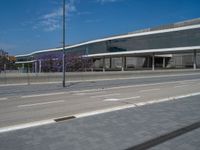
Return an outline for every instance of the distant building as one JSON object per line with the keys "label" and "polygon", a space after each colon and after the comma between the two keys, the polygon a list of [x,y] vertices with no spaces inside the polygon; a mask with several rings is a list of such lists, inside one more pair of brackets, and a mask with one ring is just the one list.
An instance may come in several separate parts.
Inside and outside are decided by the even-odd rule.
{"label": "distant building", "polygon": [[[196,18],[198,19],[189,20],[168,25],[158,26],[160,27],[150,28],[133,32],[127,34],[104,38],[85,42],[73,45],[67,46],[65,48],[68,58],[71,57],[78,56],[84,60],[84,62],[90,62],[86,69],[97,70],[123,70],[149,69],[162,68],[188,68],[192,67],[195,69],[200,66],[200,58],[199,54],[200,48],[200,18]],[[36,51],[29,54],[20,55],[16,56],[17,60],[16,64],[20,64],[21,69],[24,69],[29,63],[29,66],[33,72],[42,72],[47,67],[51,68],[55,71],[62,71],[62,48],[55,48],[51,49]],[[67,62],[69,65],[70,61],[70,58]]]}

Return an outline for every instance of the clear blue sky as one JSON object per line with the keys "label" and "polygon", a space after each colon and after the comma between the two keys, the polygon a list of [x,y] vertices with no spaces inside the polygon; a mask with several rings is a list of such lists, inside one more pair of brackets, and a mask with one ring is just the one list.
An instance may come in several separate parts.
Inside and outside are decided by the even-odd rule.
{"label": "clear blue sky", "polygon": [[[67,18],[67,38],[66,42],[69,44],[79,43],[80,42],[112,35],[125,33],[140,29],[157,26],[184,20],[200,17],[200,0],[66,0],[68,9]],[[57,47],[61,46],[62,37],[61,34],[61,22],[62,8],[61,10],[62,0],[0,0],[0,48],[3,48],[11,54],[23,54],[38,50]]]}

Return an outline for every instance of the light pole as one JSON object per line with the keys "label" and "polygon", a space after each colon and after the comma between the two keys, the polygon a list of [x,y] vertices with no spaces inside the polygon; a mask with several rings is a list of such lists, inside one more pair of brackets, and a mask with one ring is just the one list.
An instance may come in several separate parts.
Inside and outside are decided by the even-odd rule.
{"label": "light pole", "polygon": [[66,72],[65,67],[65,0],[63,0],[63,51],[62,64],[63,78],[63,87],[65,87],[65,70]]}

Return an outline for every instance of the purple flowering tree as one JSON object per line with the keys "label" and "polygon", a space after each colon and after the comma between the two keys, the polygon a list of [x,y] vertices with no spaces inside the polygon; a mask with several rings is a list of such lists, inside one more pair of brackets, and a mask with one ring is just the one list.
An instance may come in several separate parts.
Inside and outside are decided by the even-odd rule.
{"label": "purple flowering tree", "polygon": [[[37,55],[33,58],[39,62],[40,61],[41,61],[42,69],[41,67],[42,72],[61,72],[62,70],[62,52],[60,51],[58,52],[53,52],[37,54]],[[82,57],[80,54],[69,52],[67,53],[66,54],[66,65],[66,71],[70,72],[79,71],[85,71],[89,68],[91,67],[91,60],[85,57]]]}

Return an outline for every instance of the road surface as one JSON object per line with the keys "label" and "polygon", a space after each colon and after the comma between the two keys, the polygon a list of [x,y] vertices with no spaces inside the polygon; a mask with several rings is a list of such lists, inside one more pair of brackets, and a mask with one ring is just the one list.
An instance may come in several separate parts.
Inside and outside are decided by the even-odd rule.
{"label": "road surface", "polygon": [[0,128],[24,124],[27,123],[58,118],[65,116],[81,116],[81,114],[97,111],[102,111],[106,109],[124,108],[134,105],[142,105],[148,102],[154,102],[158,100],[175,98],[193,95],[198,95],[200,91],[200,71],[190,73],[177,73],[161,75],[148,76],[124,79],[113,79],[102,81],[83,82],[71,84],[67,88],[62,88],[60,84],[42,84],[30,85],[2,86],[0,88]]}

